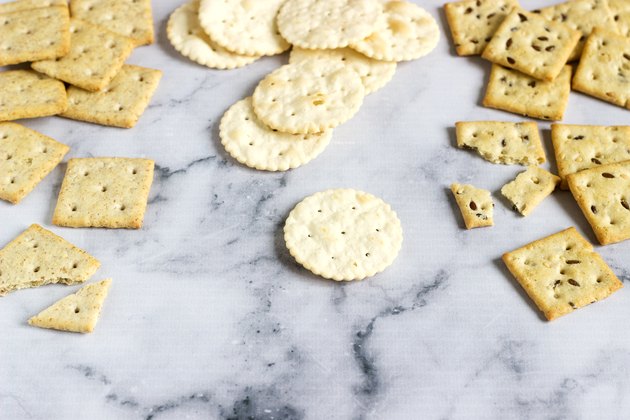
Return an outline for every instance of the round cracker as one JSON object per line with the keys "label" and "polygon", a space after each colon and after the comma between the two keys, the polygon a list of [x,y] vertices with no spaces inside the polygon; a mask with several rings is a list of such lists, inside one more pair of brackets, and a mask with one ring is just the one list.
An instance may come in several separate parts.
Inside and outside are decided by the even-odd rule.
{"label": "round cracker", "polygon": [[382,6],[378,0],[287,0],[281,8],[277,18],[278,28],[282,36],[293,45],[309,49],[328,49],[343,48],[368,36],[374,31],[382,13]]}
{"label": "round cracker", "polygon": [[403,238],[401,224],[395,212],[382,200],[368,193],[351,189],[336,189],[319,192],[306,198],[291,211],[284,226],[284,238],[289,251],[296,261],[315,274],[330,279],[341,281],[360,280],[374,275],[382,271],[394,261],[401,247]]}
{"label": "round cracker", "polygon": [[183,55],[198,63],[211,68],[220,69],[231,69],[244,66],[257,60],[260,56],[249,56],[236,54],[225,49],[211,40],[203,30],[200,25],[197,14],[199,4],[199,0],[195,0],[186,3],[174,11],[170,16],[167,27],[167,37],[175,49]]}
{"label": "round cracker", "polygon": [[223,47],[238,54],[249,55],[272,55],[279,54],[289,49],[290,45],[280,34],[277,28],[276,18],[279,8],[285,0],[201,0],[198,14],[200,23],[202,27],[212,40]]}
{"label": "round cracker", "polygon": [[320,134],[293,135],[272,130],[261,122],[256,116],[252,107],[252,99],[249,97],[234,104],[224,115],[220,124],[220,135],[221,141],[227,152],[239,162],[255,169],[271,171],[283,171],[298,167],[309,162],[320,154],[329,143],[332,136],[332,129]]}
{"label": "round cracker", "polygon": [[335,127],[351,118],[361,106],[364,96],[364,88],[360,77],[355,71],[335,61],[306,60],[282,66],[265,77],[257,86],[253,95],[253,107],[256,114],[262,122],[273,129],[288,133],[297,134],[319,133]]}
{"label": "round cracker", "polygon": [[396,70],[397,63],[372,59],[361,54],[350,48],[344,48],[332,50],[319,50],[303,49],[295,46],[291,51],[289,59],[289,63],[293,63],[307,59],[333,60],[344,64],[348,66],[358,73],[362,80],[366,94],[374,92],[388,83],[392,78]]}
{"label": "round cracker", "polygon": [[351,44],[351,48],[369,57],[380,60],[393,61],[406,61],[416,59],[429,54],[436,46],[440,37],[439,28],[435,20],[428,12],[414,4],[406,1],[395,1],[384,3],[384,10],[381,22],[381,28],[374,32],[366,38]]}

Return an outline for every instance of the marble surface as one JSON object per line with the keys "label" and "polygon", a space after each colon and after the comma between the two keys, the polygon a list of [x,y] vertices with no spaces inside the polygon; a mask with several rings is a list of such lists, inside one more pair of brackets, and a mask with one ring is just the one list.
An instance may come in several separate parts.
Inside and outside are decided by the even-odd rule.
{"label": "marble surface", "polygon": [[[148,110],[135,128],[127,130],[103,127],[53,117],[23,122],[73,147],[67,158],[91,156],[149,157],[156,161],[156,173],[144,226],[140,231],[52,228],[50,221],[65,166],[58,167],[18,207],[0,201],[0,244],[5,244],[32,223],[39,223],[98,257],[103,263],[94,280],[112,276],[114,282],[95,333],[82,335],[38,329],[25,324],[29,317],[77,288],[56,285],[15,292],[0,300],[0,419],[470,419],[562,419],[627,418],[630,407],[630,295],[625,288],[610,298],[551,323],[544,321],[499,260],[502,253],[572,225],[594,242],[595,238],[569,193],[557,192],[527,218],[518,217],[496,193],[495,227],[466,231],[447,188],[452,181],[469,182],[496,192],[523,168],[494,165],[454,146],[455,120],[522,120],[517,116],[479,106],[490,66],[480,59],[455,57],[439,1],[416,0],[438,19],[443,33],[438,48],[427,58],[400,65],[392,82],[367,98],[358,115],[335,131],[332,142],[320,157],[303,167],[286,173],[264,173],[245,168],[224,153],[217,134],[221,114],[233,103],[250,94],[263,75],[287,61],[286,55],[264,59],[238,71],[212,71],[181,58],[165,39],[166,17],[181,1],[153,1],[157,34],[157,44],[137,49],[128,62],[164,70],[164,78]],[[389,202],[402,220],[405,238],[398,260],[383,273],[361,283],[335,283],[314,277],[293,261],[282,242],[282,223],[293,206],[308,194],[337,186],[367,190]],[[629,112],[574,92],[565,119],[567,123],[628,124]],[[596,248],[626,285],[630,279],[629,242]],[[550,162],[543,166],[555,170],[547,123],[540,124]],[[530,0],[532,9],[551,2]]]}

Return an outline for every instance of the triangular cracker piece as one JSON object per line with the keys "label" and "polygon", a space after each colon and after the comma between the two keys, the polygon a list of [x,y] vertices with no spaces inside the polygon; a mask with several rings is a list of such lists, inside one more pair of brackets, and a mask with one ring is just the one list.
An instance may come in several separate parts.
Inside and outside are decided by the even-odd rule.
{"label": "triangular cracker piece", "polygon": [[83,287],[75,293],[63,298],[41,312],[28,320],[29,324],[37,327],[54,329],[73,332],[86,333],[92,332],[98,320],[101,308],[109,290],[111,279],[107,279],[99,282],[90,284]]}
{"label": "triangular cracker piece", "polygon": [[505,185],[501,189],[501,194],[512,203],[514,210],[525,216],[529,215],[545,198],[553,192],[560,181],[560,178],[539,167],[531,166],[525,171],[521,173],[512,181]]}
{"label": "triangular cracker piece", "polygon": [[480,189],[468,184],[464,185],[455,183],[450,186],[465,223],[466,229],[470,229],[480,227],[493,226],[493,212],[494,204],[490,192],[486,190]]}
{"label": "triangular cracker piece", "polygon": [[0,296],[19,289],[34,287],[52,283],[74,284],[83,282],[90,278],[99,267],[100,262],[85,252],[58,236],[34,223],[29,228],[0,250]]}

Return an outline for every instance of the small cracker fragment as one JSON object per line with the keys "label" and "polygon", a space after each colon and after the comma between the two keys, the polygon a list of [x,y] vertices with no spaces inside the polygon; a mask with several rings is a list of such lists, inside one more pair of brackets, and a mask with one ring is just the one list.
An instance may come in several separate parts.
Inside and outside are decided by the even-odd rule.
{"label": "small cracker fragment", "polygon": [[114,78],[121,68],[124,62],[131,53],[135,45],[133,41],[129,38],[109,31],[104,28],[73,18],[70,23],[71,43],[70,52],[62,58],[51,60],[43,60],[32,63],[32,68],[51,77],[61,80],[78,87],[91,91],[97,91],[103,89]]}
{"label": "small cracker fragment", "polygon": [[461,56],[480,55],[506,16],[515,8],[519,7],[518,0],[465,0],[445,4],[444,9],[457,54]]}
{"label": "small cracker fragment", "polygon": [[573,79],[573,89],[625,108],[630,109],[630,39],[618,34],[597,28],[593,32],[586,42],[581,59]]}
{"label": "small cracker fragment", "polygon": [[400,221],[391,207],[380,199],[368,193],[351,189],[336,189],[316,193],[304,199],[289,214],[284,227],[284,237],[288,250],[298,263],[315,274],[325,278],[340,281],[361,280],[379,273],[393,263],[401,247],[403,238]]}
{"label": "small cracker fragment", "polygon": [[411,2],[394,0],[385,3],[381,26],[366,37],[350,44],[352,48],[369,57],[380,60],[393,61],[407,61],[420,58],[428,54],[437,46],[440,36],[440,30],[435,20],[428,12]]}
{"label": "small cracker fragment", "polygon": [[484,106],[540,119],[557,121],[562,119],[567,106],[571,87],[571,66],[565,66],[559,76],[552,82],[544,82],[510,69],[504,68],[498,65],[493,65],[483,103]]}
{"label": "small cracker fragment", "polygon": [[90,122],[103,125],[125,128],[130,128],[134,126],[148,105],[151,98],[157,87],[162,76],[162,71],[131,65],[125,64],[111,82],[102,90],[98,92],[91,92],[72,86],[67,89],[68,101],[68,108],[60,116],[72,119]]}
{"label": "small cracker fragment", "polygon": [[75,227],[91,227],[139,229],[142,225],[150,188],[153,180],[154,164],[153,160],[129,158],[76,158],[69,160],[53,217],[53,224],[60,226]]}
{"label": "small cracker fragment", "polygon": [[64,111],[67,107],[66,89],[63,83],[59,81],[29,70],[13,70],[0,72],[0,121],[6,121],[27,118],[31,118],[55,115]]}
{"label": "small cracker fragment", "polygon": [[516,9],[506,17],[482,53],[482,57],[496,64],[517,70],[536,79],[546,81],[553,81],[563,69],[580,38],[581,33],[561,23],[549,21],[539,15]]}
{"label": "small cracker fragment", "polygon": [[45,328],[81,333],[88,333],[92,332],[97,322],[104,301],[107,296],[112,279],[106,279],[101,281],[84,286],[75,293],[61,299],[28,320],[29,325]]}
{"label": "small cracker fragment", "polygon": [[592,245],[572,227],[531,243],[523,247],[503,255],[503,260],[509,270],[526,292],[549,321],[553,320],[574,310],[606,298],[623,286],[621,282],[602,258],[593,249]]}
{"label": "small cracker fragment", "polygon": [[212,40],[226,49],[242,55],[272,55],[279,54],[289,49],[291,45],[278,32],[276,17],[280,8],[285,0],[227,0],[223,1],[209,0],[201,0],[198,15],[201,26]]}
{"label": "small cracker fragment", "polygon": [[606,0],[571,0],[566,2],[534,11],[533,13],[538,13],[543,17],[548,20],[562,23],[582,33],[578,43],[569,57],[567,61],[573,61],[580,58],[584,45],[586,39],[596,27],[609,28],[616,32],[616,25],[612,14],[609,8]]}
{"label": "small cracker fragment", "polygon": [[617,26],[619,33],[627,37],[630,37],[630,3],[626,0],[608,0],[609,6],[615,22]]}
{"label": "small cracker fragment", "polygon": [[501,188],[501,194],[513,205],[513,209],[522,215],[527,216],[549,195],[553,192],[560,181],[559,177],[539,167],[534,166],[530,166],[527,170],[517,175],[515,179],[505,185]]}
{"label": "small cracker fragment", "polygon": [[598,240],[603,245],[610,244],[630,239],[630,160],[622,162],[599,166],[568,175],[567,179],[570,190],[586,218],[593,229]]}
{"label": "small cracker fragment", "polygon": [[69,150],[69,147],[35,131],[15,123],[3,122],[0,126],[0,199],[16,204],[20,202],[45,177],[58,165]]}
{"label": "small cracker fragment", "polygon": [[66,54],[70,49],[69,14],[67,6],[19,11],[0,15],[0,66],[60,57]]}
{"label": "small cracker fragment", "polygon": [[461,213],[465,223],[466,229],[471,229],[481,227],[493,226],[493,212],[494,204],[490,192],[486,190],[477,188],[468,184],[464,184],[452,183],[451,189]]}
{"label": "small cracker fragment", "polygon": [[171,44],[179,53],[197,63],[211,68],[220,69],[232,69],[245,66],[257,60],[261,56],[252,56],[236,54],[220,46],[215,42],[209,38],[200,25],[197,13],[199,6],[199,0],[194,0],[184,4],[175,10],[170,16],[167,26],[167,36]]}
{"label": "small cracker fragment", "polygon": [[295,168],[307,163],[319,155],[329,143],[332,136],[332,129],[322,133],[299,135],[289,134],[272,130],[261,122],[256,116],[253,110],[251,96],[234,104],[225,114],[221,120],[220,127],[220,135],[221,141],[227,152],[239,162],[255,169],[273,171],[283,171]]}
{"label": "small cracker fragment", "polygon": [[600,165],[630,160],[630,126],[604,126],[582,125],[551,124],[551,136],[559,174],[562,181],[561,188],[568,189],[566,178],[569,174],[575,173],[585,169],[596,167]]}
{"label": "small cracker fragment", "polygon": [[0,297],[19,289],[35,287],[53,283],[74,284],[83,282],[90,278],[100,266],[100,262],[86,252],[76,247],[62,238],[34,223],[26,230],[0,250]]}
{"label": "small cracker fragment", "polygon": [[55,7],[62,6],[67,7],[67,0],[18,0],[12,2],[0,4],[0,14],[9,13],[19,11],[36,9],[46,7]]}
{"label": "small cracker fragment", "polygon": [[324,61],[313,59],[282,66],[265,77],[257,86],[253,95],[253,107],[256,114],[261,121],[273,129],[288,133],[297,134],[319,133],[335,127],[351,118],[359,110],[364,98],[364,88],[360,76],[348,66],[335,61]]}
{"label": "small cracker fragment", "polygon": [[277,18],[278,28],[283,38],[287,40],[292,45],[308,49],[332,49],[345,47],[368,36],[376,29],[382,14],[383,8],[379,0],[287,0],[280,9]]}
{"label": "small cracker fragment", "polygon": [[72,16],[105,28],[110,31],[127,37],[133,39],[136,45],[144,45],[151,44],[154,40],[153,19],[152,15],[151,0],[71,0],[70,5]]}
{"label": "small cracker fragment", "polygon": [[485,159],[493,163],[508,164],[537,165],[545,162],[546,158],[540,137],[537,124],[533,122],[522,122],[518,123],[489,121],[476,121],[472,122],[456,122],[457,145],[461,148],[472,149],[476,151]]}

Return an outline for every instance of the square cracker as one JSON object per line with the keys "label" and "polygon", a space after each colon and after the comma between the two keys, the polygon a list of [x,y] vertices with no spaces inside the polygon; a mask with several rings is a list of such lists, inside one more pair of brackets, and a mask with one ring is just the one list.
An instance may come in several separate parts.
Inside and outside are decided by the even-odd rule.
{"label": "square cracker", "polygon": [[54,283],[72,284],[81,283],[90,278],[100,266],[100,262],[86,252],[76,247],[62,238],[34,223],[26,230],[0,250],[0,297],[19,289],[34,287]]}
{"label": "square cracker", "polygon": [[453,183],[451,189],[461,213],[465,223],[466,229],[478,228],[479,227],[493,226],[493,210],[494,206],[491,195],[489,191],[477,188],[472,185]]}
{"label": "square cracker", "polygon": [[627,0],[608,0],[609,6],[615,22],[617,26],[619,33],[627,37],[630,37],[630,2]]}
{"label": "square cracker", "polygon": [[102,90],[98,92],[91,92],[72,86],[68,87],[67,93],[68,97],[68,108],[61,116],[72,119],[91,122],[103,125],[129,128],[134,126],[144,111],[158,85],[162,75],[161,71],[125,64],[115,78]]}
{"label": "square cracker", "polygon": [[573,81],[573,89],[617,105],[630,109],[630,38],[598,28],[593,31],[587,41]]}
{"label": "square cracker", "polygon": [[501,193],[512,205],[514,210],[525,216],[529,215],[545,198],[553,192],[560,181],[560,178],[541,168],[536,166],[530,166],[527,170],[517,175],[515,179],[501,188]]}
{"label": "square cracker", "polygon": [[571,88],[571,66],[566,66],[557,78],[552,82],[546,82],[540,81],[516,71],[493,65],[486,92],[483,102],[484,106],[503,110],[535,118],[546,120],[562,120],[566,108]]}
{"label": "square cracker", "polygon": [[34,189],[36,185],[56,167],[68,151],[69,147],[35,131],[15,123],[3,122],[0,126],[0,199],[16,204]]}
{"label": "square cracker", "polygon": [[445,13],[455,46],[457,54],[461,56],[478,55],[482,53],[490,39],[504,19],[513,9],[519,7],[518,0],[466,0],[458,2],[446,3],[444,6]]}
{"label": "square cracker", "polygon": [[24,118],[32,118],[59,114],[67,108],[66,90],[63,83],[38,73],[27,70],[13,70],[0,73],[0,121],[14,120]]}
{"label": "square cracker", "polygon": [[630,160],[630,126],[603,126],[581,125],[551,124],[551,137],[560,177],[562,181],[561,188],[568,189],[566,177],[570,174],[605,164],[620,162],[626,160]]}
{"label": "square cracker", "polygon": [[18,0],[8,3],[0,4],[0,14],[9,13],[19,11],[36,9],[46,7],[53,7],[62,6],[67,7],[67,0]]}
{"label": "square cracker", "polygon": [[127,57],[131,54],[135,44],[130,38],[108,31],[104,28],[72,18],[70,23],[71,43],[70,53],[59,59],[39,61],[32,63],[32,68],[49,76],[90,91],[97,91],[103,89],[118,73]]}
{"label": "square cracker", "polygon": [[602,245],[614,243],[630,239],[630,160],[622,162],[599,166],[581,171],[567,176],[569,188],[587,220],[593,229],[597,238]]}
{"label": "square cracker", "polygon": [[553,81],[563,69],[569,57],[580,39],[581,33],[562,23],[548,21],[539,15],[518,9],[507,16],[482,53],[482,57],[496,64],[517,70],[538,80]]}
{"label": "square cracker", "polygon": [[68,8],[65,6],[19,11],[0,15],[0,65],[7,65],[39,60],[52,59],[65,55],[70,47],[69,18]]}
{"label": "square cracker", "polygon": [[154,35],[151,0],[72,0],[70,4],[72,16],[101,26],[111,31],[128,37],[134,40],[137,45],[142,45],[151,44],[154,39]]}
{"label": "square cracker", "polygon": [[565,230],[536,241],[516,250],[503,255],[503,260],[509,270],[548,320],[553,320],[576,309],[606,298],[623,286],[621,282],[602,258],[593,249],[592,245],[572,227]]}
{"label": "square cracker", "polygon": [[154,164],[153,160],[128,158],[76,158],[69,161],[53,217],[53,224],[60,226],[77,227],[127,228],[138,229],[142,226],[150,188],[153,180]]}
{"label": "square cracker", "polygon": [[458,147],[476,150],[483,158],[493,163],[531,165],[537,165],[545,162],[546,158],[541,142],[537,124],[533,122],[522,122],[518,123],[489,121],[476,121],[472,122],[456,122],[456,129],[457,143]]}

